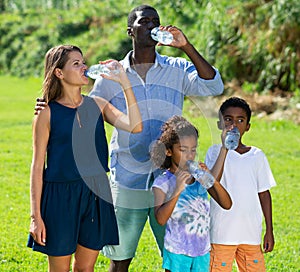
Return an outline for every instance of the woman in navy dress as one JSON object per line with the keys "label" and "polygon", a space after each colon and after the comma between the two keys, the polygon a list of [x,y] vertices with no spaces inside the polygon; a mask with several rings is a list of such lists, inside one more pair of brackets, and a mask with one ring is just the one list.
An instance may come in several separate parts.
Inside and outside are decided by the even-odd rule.
{"label": "woman in navy dress", "polygon": [[121,84],[127,104],[127,115],[121,112],[104,99],[97,97],[88,97],[81,94],[81,87],[88,84],[88,79],[84,73],[87,67],[84,61],[82,52],[79,47],[68,45],[61,45],[50,49],[45,56],[45,72],[43,86],[43,97],[49,105],[33,119],[33,153],[30,179],[31,221],[28,245],[34,250],[47,254],[49,271],[69,271],[73,253],[73,271],[94,271],[94,267],[99,251],[105,245],[115,245],[119,243],[117,226],[107,174],[108,168],[108,150],[103,121],[132,133],[139,133],[142,129],[141,116],[130,83],[122,66],[116,60],[110,60],[103,63],[117,67],[117,74],[113,71],[102,76],[107,79]]}

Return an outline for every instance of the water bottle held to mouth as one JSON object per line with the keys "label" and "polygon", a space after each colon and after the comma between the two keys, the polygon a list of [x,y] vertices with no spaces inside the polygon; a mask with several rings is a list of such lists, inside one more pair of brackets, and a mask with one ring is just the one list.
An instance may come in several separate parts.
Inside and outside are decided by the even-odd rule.
{"label": "water bottle held to mouth", "polygon": [[196,180],[201,183],[202,186],[206,189],[208,189],[212,187],[215,181],[215,179],[209,172],[205,171],[199,167],[198,162],[190,160],[187,162],[188,169],[191,174],[195,179]]}
{"label": "water bottle held to mouth", "polygon": [[173,34],[168,31],[164,30],[160,30],[159,27],[156,27],[151,30],[151,35],[152,39],[158,42],[163,44],[168,45],[173,41]]}
{"label": "water bottle held to mouth", "polygon": [[120,72],[118,66],[116,62],[107,62],[109,63],[101,64],[96,64],[89,67],[84,73],[86,77],[89,77],[93,79],[96,79],[101,77],[101,74],[107,74],[112,73],[117,74]]}
{"label": "water bottle held to mouth", "polygon": [[238,146],[240,137],[240,133],[237,127],[234,127],[234,128],[228,131],[227,131],[224,144],[225,144],[225,147],[229,150],[235,150]]}

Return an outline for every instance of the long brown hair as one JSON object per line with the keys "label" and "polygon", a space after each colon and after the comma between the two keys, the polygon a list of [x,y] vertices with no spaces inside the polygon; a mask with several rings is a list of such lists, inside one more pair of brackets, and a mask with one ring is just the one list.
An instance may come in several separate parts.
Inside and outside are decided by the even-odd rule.
{"label": "long brown hair", "polygon": [[60,45],[49,49],[45,56],[44,73],[44,79],[42,89],[43,98],[47,103],[58,98],[62,96],[62,86],[60,81],[58,77],[54,73],[56,68],[62,69],[68,60],[69,58],[69,53],[75,51],[82,53],[81,49],[79,47],[71,45]]}

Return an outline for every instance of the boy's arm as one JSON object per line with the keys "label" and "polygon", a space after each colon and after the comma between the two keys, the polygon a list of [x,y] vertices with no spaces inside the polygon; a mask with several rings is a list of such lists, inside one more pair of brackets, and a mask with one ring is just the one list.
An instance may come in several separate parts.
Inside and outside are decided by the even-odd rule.
{"label": "boy's arm", "polygon": [[231,127],[227,128],[224,127],[222,130],[221,136],[222,146],[219,153],[217,158],[214,164],[211,168],[210,171],[215,178],[216,180],[220,181],[223,173],[224,165],[225,160],[228,152],[228,149],[226,148],[224,143],[227,131],[229,130],[227,129],[231,129]]}
{"label": "boy's arm", "polygon": [[259,195],[260,202],[264,216],[265,220],[266,228],[266,232],[264,236],[263,246],[264,250],[265,253],[270,252],[273,250],[275,242],[274,239],[273,231],[272,214],[272,204],[271,195],[269,191],[269,190],[257,194]]}

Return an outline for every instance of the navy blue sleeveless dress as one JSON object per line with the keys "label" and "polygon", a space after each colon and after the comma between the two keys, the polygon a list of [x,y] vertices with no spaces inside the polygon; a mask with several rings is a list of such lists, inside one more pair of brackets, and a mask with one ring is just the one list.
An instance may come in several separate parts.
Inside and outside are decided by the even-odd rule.
{"label": "navy blue sleeveless dress", "polygon": [[119,242],[117,225],[107,173],[108,169],[108,149],[103,120],[101,112],[93,98],[84,96],[83,103],[75,109],[64,106],[54,101],[48,103],[51,111],[50,122],[50,133],[47,150],[47,157],[43,179],[43,188],[41,204],[41,212],[46,228],[46,246],[42,246],[36,243],[30,235],[27,246],[51,256],[63,256],[73,254],[76,250],[77,244],[95,250],[99,250],[106,245],[117,245]]}

